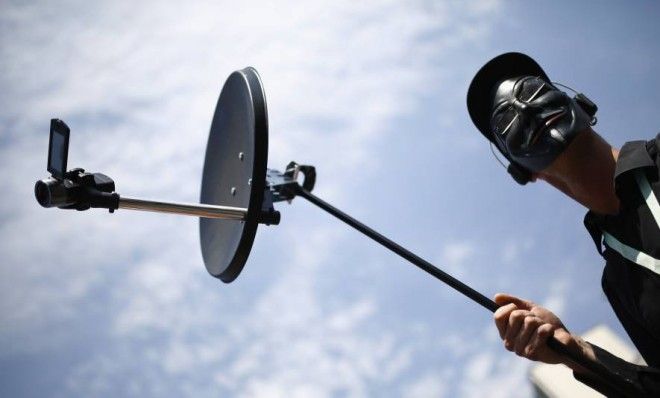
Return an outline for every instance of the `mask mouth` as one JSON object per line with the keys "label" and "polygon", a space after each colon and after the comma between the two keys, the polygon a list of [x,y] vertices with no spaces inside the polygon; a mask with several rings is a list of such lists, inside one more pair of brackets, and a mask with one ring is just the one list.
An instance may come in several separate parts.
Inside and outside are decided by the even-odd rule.
{"label": "mask mouth", "polygon": [[543,134],[557,121],[563,117],[567,110],[560,109],[546,116],[535,130],[530,137],[528,141],[528,145],[534,145]]}

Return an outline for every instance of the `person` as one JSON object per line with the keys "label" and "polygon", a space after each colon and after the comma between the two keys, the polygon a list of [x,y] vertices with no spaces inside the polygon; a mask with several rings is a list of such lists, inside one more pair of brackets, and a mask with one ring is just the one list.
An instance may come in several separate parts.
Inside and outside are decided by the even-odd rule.
{"label": "person", "polygon": [[[506,294],[496,294],[495,301],[499,306],[494,315],[495,324],[506,349],[531,360],[553,364],[562,363],[573,369],[574,377],[606,395],[660,396],[660,261],[660,206],[657,199],[660,195],[660,134],[653,140],[628,142],[619,151],[594,131],[596,105],[582,93],[572,97],[558,88],[566,86],[553,82],[533,59],[522,53],[506,53],[492,59],[477,72],[470,85],[467,98],[468,111],[475,126],[509,162],[508,171],[516,181],[522,185],[539,180],[545,181],[588,209],[584,222],[605,262],[601,284],[613,310],[649,367],[636,365],[624,361],[573,334],[551,311],[530,301]],[[623,380],[629,390],[616,390],[611,384],[565,357],[555,353],[546,343],[551,335],[575,355],[596,363],[617,379]]]}

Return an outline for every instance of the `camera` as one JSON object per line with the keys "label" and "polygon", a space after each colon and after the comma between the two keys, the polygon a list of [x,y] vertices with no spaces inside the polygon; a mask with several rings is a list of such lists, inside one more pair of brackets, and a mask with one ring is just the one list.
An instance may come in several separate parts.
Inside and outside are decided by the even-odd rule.
{"label": "camera", "polygon": [[47,208],[54,207],[65,209],[87,210],[91,207],[109,208],[111,212],[118,207],[119,195],[114,193],[115,187],[114,181],[106,175],[99,173],[87,173],[81,168],[75,168],[67,172],[68,152],[69,147],[70,129],[62,120],[52,118],[50,128],[50,135],[48,153],[47,171],[51,173],[50,177],[36,182],[34,190],[36,199],[40,205]]}

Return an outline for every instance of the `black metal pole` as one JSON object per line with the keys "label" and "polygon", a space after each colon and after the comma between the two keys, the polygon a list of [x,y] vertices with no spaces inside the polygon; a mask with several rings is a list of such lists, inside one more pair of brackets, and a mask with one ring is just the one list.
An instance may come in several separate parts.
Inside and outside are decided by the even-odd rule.
{"label": "black metal pole", "polygon": [[[415,265],[453,288],[492,312],[496,311],[500,307],[492,300],[413,253],[338,209],[314,195],[299,185],[297,195],[301,196],[374,240]],[[640,394],[629,382],[609,371],[601,364],[575,354],[567,349],[567,347],[551,336],[546,344],[557,353],[590,371],[599,378],[601,382],[609,386],[624,396],[636,397]]]}

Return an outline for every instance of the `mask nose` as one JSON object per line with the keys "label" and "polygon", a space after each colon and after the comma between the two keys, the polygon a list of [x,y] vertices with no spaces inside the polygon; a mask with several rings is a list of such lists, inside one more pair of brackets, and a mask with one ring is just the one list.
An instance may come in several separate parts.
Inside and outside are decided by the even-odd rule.
{"label": "mask nose", "polygon": [[521,101],[515,98],[512,105],[517,112],[527,118],[532,117],[542,111],[542,107],[532,104]]}

